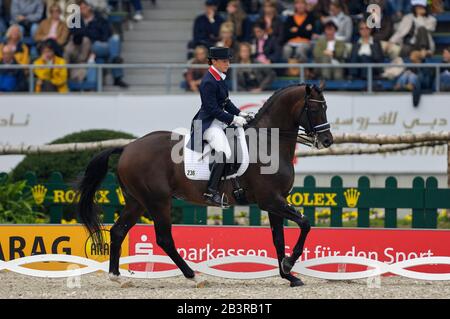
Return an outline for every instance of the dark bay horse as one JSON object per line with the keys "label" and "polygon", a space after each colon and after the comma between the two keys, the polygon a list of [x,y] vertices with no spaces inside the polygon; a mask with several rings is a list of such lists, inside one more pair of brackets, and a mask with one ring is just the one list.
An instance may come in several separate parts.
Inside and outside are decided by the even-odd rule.
{"label": "dark bay horse", "polygon": [[[177,142],[171,138],[172,132],[164,131],[155,131],[123,147],[107,149],[96,155],[88,165],[79,186],[80,200],[78,204],[78,211],[81,220],[91,234],[100,233],[101,224],[94,198],[95,194],[107,172],[108,166],[108,158],[113,154],[120,154],[117,170],[117,176],[126,200],[126,206],[111,229],[109,276],[119,276],[119,262],[121,245],[128,232],[136,223],[145,210],[149,212],[153,220],[157,243],[180,269],[186,278],[194,279],[195,273],[182,258],[177,251],[171,234],[171,205],[172,197],[182,198],[189,202],[206,206],[203,195],[208,181],[197,181],[186,179],[183,163],[174,163],[171,158],[171,150]],[[293,186],[294,178],[293,162],[299,128],[303,128],[306,132],[324,147],[328,147],[334,142],[326,116],[327,106],[322,92],[323,84],[319,87],[302,84],[297,84],[276,91],[266,102],[248,126],[255,128],[279,128],[279,169],[273,174],[260,174],[260,168],[265,165],[259,162],[251,163],[245,173],[239,178],[241,186],[249,203],[256,203],[259,208],[268,212],[274,244],[276,249],[281,277],[289,281],[291,286],[300,286],[304,283],[292,274],[291,270],[297,260],[301,256],[306,238],[311,227],[307,218],[287,203],[286,198]],[[283,224],[285,218],[295,222],[300,228],[300,234],[291,256],[286,257]],[[229,180],[222,182],[222,191],[228,196],[231,205],[236,204],[231,194],[233,189]]]}

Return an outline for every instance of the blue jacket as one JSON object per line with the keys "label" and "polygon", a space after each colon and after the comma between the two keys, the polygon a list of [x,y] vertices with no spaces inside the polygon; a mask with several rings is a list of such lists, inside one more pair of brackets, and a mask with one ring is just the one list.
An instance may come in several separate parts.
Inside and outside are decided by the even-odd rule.
{"label": "blue jacket", "polygon": [[[209,128],[214,119],[218,119],[220,121],[230,125],[233,120],[234,115],[239,115],[240,111],[230,100],[228,89],[226,83],[215,71],[211,69],[205,74],[199,87],[201,98],[201,102],[202,104],[200,109],[193,118],[191,126],[191,136],[189,146],[192,150],[201,151],[203,144],[199,145],[194,145],[194,133],[200,137],[200,142],[206,129]],[[194,120],[201,120],[202,125],[200,130],[195,131],[196,127],[194,125]]]}

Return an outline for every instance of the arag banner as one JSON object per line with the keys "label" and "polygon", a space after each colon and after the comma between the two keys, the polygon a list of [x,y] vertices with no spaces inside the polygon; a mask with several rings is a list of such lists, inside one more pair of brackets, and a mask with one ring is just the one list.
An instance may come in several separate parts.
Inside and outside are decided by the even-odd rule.
{"label": "arag banner", "polygon": [[[109,260],[110,246],[109,231],[104,232],[105,244],[101,247],[93,243],[91,238],[83,226],[77,225],[0,225],[0,259],[6,261],[16,259],[22,257],[43,254],[60,254],[73,255],[91,259],[101,262]],[[47,270],[63,270],[67,269],[68,264],[61,262],[49,262],[47,263],[35,263],[23,266],[34,269]],[[128,253],[128,238],[127,236],[122,247],[122,255],[126,256]],[[105,227],[109,230],[110,226]]]}

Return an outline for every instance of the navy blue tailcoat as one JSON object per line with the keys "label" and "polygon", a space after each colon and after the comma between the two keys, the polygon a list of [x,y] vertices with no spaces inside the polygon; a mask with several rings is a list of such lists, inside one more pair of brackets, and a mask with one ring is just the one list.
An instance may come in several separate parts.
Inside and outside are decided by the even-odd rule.
{"label": "navy blue tailcoat", "polygon": [[[207,128],[209,128],[214,119],[217,119],[222,122],[230,125],[233,120],[234,115],[239,115],[240,111],[229,99],[229,92],[226,83],[214,69],[210,68],[208,72],[204,76],[199,87],[201,98],[201,107],[192,120],[191,129],[191,136],[188,145],[192,150],[199,151],[203,151],[203,134]],[[194,126],[194,120],[201,120],[201,130]],[[198,141],[194,142],[194,133],[197,137]]]}

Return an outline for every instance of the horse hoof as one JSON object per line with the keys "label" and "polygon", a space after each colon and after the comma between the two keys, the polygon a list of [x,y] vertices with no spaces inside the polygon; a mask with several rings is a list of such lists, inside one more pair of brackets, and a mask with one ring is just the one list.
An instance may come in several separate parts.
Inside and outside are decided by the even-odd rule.
{"label": "horse hoof", "polygon": [[293,267],[293,266],[289,261],[287,257],[284,257],[281,263],[281,271],[286,275],[290,274],[291,270]]}
{"label": "horse hoof", "polygon": [[110,280],[117,283],[121,283],[120,276],[118,275],[112,274],[114,273],[109,273],[108,276],[109,280]]}
{"label": "horse hoof", "polygon": [[296,287],[303,286],[304,284],[302,280],[298,279],[298,280],[293,281],[290,283],[290,287]]}
{"label": "horse hoof", "polygon": [[186,278],[188,279],[193,282],[194,282],[195,286],[195,288],[204,288],[208,286],[209,284],[209,282],[205,279],[198,275],[194,276],[196,277],[190,278]]}

